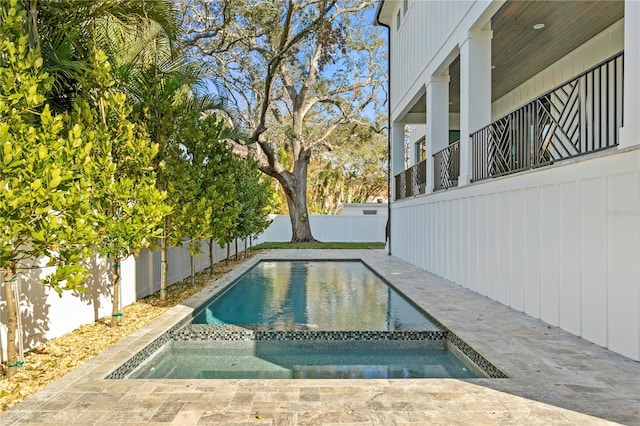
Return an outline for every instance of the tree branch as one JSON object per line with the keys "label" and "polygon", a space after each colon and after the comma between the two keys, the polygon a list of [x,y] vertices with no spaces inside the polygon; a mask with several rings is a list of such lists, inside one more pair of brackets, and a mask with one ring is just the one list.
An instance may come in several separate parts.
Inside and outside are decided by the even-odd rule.
{"label": "tree branch", "polygon": [[264,91],[265,95],[260,110],[260,117],[258,125],[253,134],[253,137],[256,141],[262,133],[266,130],[266,114],[270,100],[270,92],[275,74],[284,57],[293,46],[309,34],[313,29],[317,28],[318,24],[324,19],[324,15],[336,4],[337,0],[329,1],[320,12],[318,17],[300,31],[289,40],[289,33],[291,29],[291,22],[294,10],[293,0],[289,0],[287,12],[279,45],[279,50],[268,63],[267,72]]}

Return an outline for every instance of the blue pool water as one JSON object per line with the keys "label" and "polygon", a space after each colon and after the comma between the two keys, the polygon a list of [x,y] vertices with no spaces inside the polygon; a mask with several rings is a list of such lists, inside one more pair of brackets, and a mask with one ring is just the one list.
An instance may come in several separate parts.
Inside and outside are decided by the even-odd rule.
{"label": "blue pool water", "polygon": [[208,343],[204,346],[178,344],[166,349],[134,374],[135,378],[206,379],[317,379],[334,378],[353,379],[420,378],[473,378],[478,376],[443,346],[424,341],[404,342],[396,347],[375,342],[312,342],[289,342],[256,342],[255,347],[229,349],[215,342]]}
{"label": "blue pool water", "polygon": [[261,261],[219,295],[196,310],[191,322],[160,337],[119,369],[116,378],[225,379],[406,378],[461,378],[484,377],[488,374],[477,365],[489,364],[466,344],[451,343],[449,334],[360,261]]}
{"label": "blue pool water", "polygon": [[229,289],[197,312],[192,323],[203,324],[230,324],[243,325],[256,324],[269,325],[276,329],[337,330],[383,330],[387,331],[410,330],[439,330],[424,314],[359,261],[262,261],[245,274]]}

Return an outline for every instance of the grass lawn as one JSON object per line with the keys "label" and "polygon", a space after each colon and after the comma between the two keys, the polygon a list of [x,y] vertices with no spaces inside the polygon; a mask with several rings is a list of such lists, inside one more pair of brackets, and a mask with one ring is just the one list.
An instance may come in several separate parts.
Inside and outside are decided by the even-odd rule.
{"label": "grass lawn", "polygon": [[385,249],[385,243],[381,242],[328,242],[306,243],[276,242],[267,242],[254,246],[257,249]]}

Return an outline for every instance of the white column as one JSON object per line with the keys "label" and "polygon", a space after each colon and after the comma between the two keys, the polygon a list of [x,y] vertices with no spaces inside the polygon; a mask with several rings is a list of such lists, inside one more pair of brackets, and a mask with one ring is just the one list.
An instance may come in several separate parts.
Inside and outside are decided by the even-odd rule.
{"label": "white column", "polygon": [[619,148],[624,148],[640,144],[640,80],[637,75],[640,75],[640,2],[625,0],[624,33],[624,90],[625,94],[624,99],[624,114],[623,119],[624,125],[620,130],[620,139]]}
{"label": "white column", "polygon": [[427,173],[426,192],[429,193],[433,192],[435,183],[434,174],[435,169],[434,166],[433,155],[448,146],[449,138],[449,75],[433,75],[426,85],[426,147]]}
{"label": "white column", "polygon": [[405,151],[404,141],[405,137],[404,131],[405,127],[404,123],[398,122],[393,122],[391,128],[391,174],[392,196],[394,200],[396,197],[395,180],[395,176],[403,171],[404,171]]}
{"label": "white column", "polygon": [[460,47],[460,174],[458,185],[463,186],[470,183],[472,174],[470,134],[489,124],[491,120],[491,46],[492,30],[481,30],[479,31],[470,31],[467,38]]}

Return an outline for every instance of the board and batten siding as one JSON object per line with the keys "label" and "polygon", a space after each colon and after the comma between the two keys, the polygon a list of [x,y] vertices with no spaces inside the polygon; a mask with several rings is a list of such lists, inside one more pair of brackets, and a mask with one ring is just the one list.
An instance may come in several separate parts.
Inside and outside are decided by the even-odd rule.
{"label": "board and batten siding", "polygon": [[640,147],[619,152],[615,149],[540,169],[415,198],[392,204],[392,250],[393,255],[504,304],[636,360],[640,359]]}
{"label": "board and batten siding", "polygon": [[[403,2],[397,2],[397,7],[394,11],[392,17],[390,42],[391,62],[391,107],[394,111],[401,104],[411,100],[403,98],[408,93],[414,93],[409,89],[415,84],[424,85],[424,81],[419,81],[424,71],[440,51],[440,47],[447,44],[446,41],[450,39],[462,20],[474,5],[475,1],[410,1],[408,14],[404,14],[403,8]],[[398,32],[396,28],[396,17],[399,9],[401,16],[401,26]],[[428,33],[423,30],[429,28]]]}
{"label": "board and batten siding", "polygon": [[409,146],[409,162],[411,166],[419,162],[418,154],[416,149],[416,145],[418,141],[425,137],[426,133],[426,124],[420,124],[418,125],[410,126],[408,134]]}

